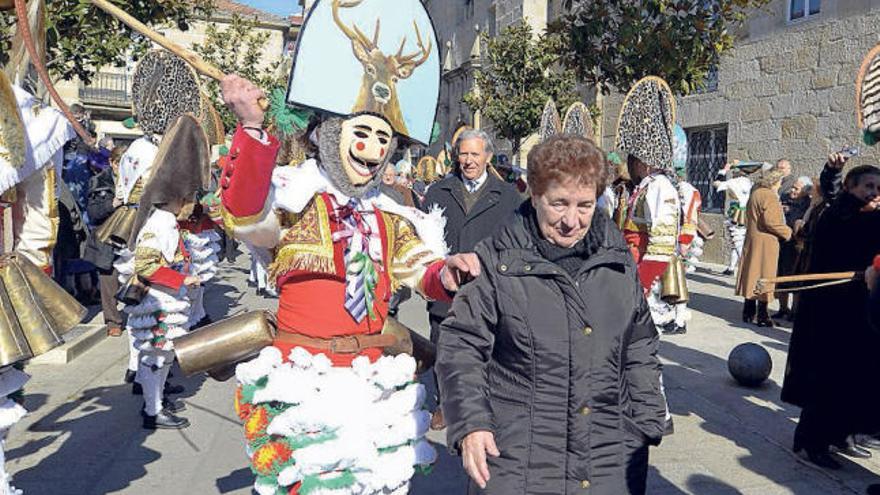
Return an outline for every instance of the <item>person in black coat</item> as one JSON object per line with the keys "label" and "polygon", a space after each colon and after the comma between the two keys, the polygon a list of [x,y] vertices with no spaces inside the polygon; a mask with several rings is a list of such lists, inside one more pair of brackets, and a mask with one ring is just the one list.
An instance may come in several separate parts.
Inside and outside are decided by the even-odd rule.
{"label": "person in black coat", "polygon": [[[114,248],[107,244],[100,242],[95,235],[90,235],[86,242],[83,255],[83,259],[93,264],[98,272],[100,288],[101,304],[108,335],[113,336],[118,336],[122,335],[123,321],[122,315],[118,309],[115,296],[119,289],[118,275],[113,265],[115,259]],[[115,179],[119,162],[125,151],[126,146],[116,146],[112,151],[109,158],[110,166],[104,169],[90,179],[87,196],[87,211],[95,229],[105,222],[112,214],[118,205],[115,199]]]}
{"label": "person in black coat", "polygon": [[659,444],[665,428],[665,402],[660,387],[659,338],[640,284],[636,266],[621,233],[604,211],[596,208],[597,194],[604,190],[607,173],[604,153],[590,140],[563,134],[552,138],[529,152],[531,200],[522,204],[516,216],[476,247],[482,274],[458,291],[448,318],[442,323],[435,367],[443,397],[442,407],[448,424],[447,444],[452,452],[462,454],[462,462],[471,479],[468,493],[499,494],[547,494],[586,493],[597,495],[645,494],[649,445]]}
{"label": "person in black coat", "polygon": [[[851,436],[858,433],[876,433],[880,428],[880,396],[874,393],[876,378],[880,373],[876,357],[880,336],[871,330],[865,310],[869,294],[864,284],[850,283],[806,291],[802,293],[791,338],[786,371],[782,392],[782,400],[803,408],[794,439],[794,451],[805,450],[808,457],[815,464],[831,469],[840,468],[839,464],[830,454],[832,449],[850,456],[870,458],[870,452],[861,448]],[[842,162],[838,166],[826,166],[822,176],[823,190],[834,200],[825,210],[815,226],[807,270],[812,273],[842,272],[863,270],[880,250],[880,212],[876,211],[880,196],[880,168],[869,166],[856,167],[848,173],[841,191],[836,185],[841,181],[833,176],[841,174]]]}
{"label": "person in black coat", "polygon": [[[446,221],[444,235],[451,254],[472,252],[477,243],[488,237],[514,213],[522,200],[513,186],[504,182],[488,170],[488,165],[493,155],[494,147],[491,139],[485,132],[478,130],[469,130],[462,133],[456,143],[456,152],[459,166],[457,171],[431,186],[426,195],[422,208],[426,212],[438,207],[443,209]],[[441,321],[447,316],[450,305],[442,302],[431,302],[427,304],[430,326],[430,337],[433,344],[438,341]],[[442,429],[445,424],[439,407],[432,418],[432,429]]]}

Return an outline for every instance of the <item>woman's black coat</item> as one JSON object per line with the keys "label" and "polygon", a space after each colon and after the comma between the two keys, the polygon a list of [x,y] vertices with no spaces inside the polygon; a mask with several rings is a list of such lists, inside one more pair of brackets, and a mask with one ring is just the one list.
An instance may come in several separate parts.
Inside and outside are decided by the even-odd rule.
{"label": "woman's black coat", "polygon": [[[615,495],[644,493],[649,445],[659,443],[664,428],[665,402],[660,390],[660,365],[657,357],[658,337],[639,283],[635,265],[618,229],[603,212],[597,212],[587,238],[589,256],[575,277],[540,256],[525,224],[526,204],[512,221],[476,247],[482,266],[482,275],[465,286],[457,295],[440,334],[436,367],[448,429],[448,444],[456,453],[464,436],[479,429],[493,432],[502,456],[489,459],[491,479],[483,494],[568,494]],[[469,491],[479,492],[473,482]]]}
{"label": "woman's black coat", "polygon": [[[856,282],[802,292],[791,338],[782,395],[783,401],[802,407],[830,409],[838,412],[839,420],[852,428],[850,433],[859,431],[874,433],[880,426],[880,398],[875,389],[880,370],[876,357],[880,342],[880,336],[871,330],[866,311],[868,292],[864,282]],[[818,222],[813,236],[808,270],[812,273],[863,271],[880,251],[880,212],[863,213],[858,210],[864,204],[848,193],[842,193],[824,212]]]}

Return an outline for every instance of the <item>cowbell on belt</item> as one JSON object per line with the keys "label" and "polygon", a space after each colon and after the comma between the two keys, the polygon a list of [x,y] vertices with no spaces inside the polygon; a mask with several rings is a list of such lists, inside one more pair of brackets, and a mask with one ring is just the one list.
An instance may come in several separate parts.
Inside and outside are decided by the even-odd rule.
{"label": "cowbell on belt", "polygon": [[14,253],[0,257],[0,366],[4,366],[35,357],[46,352],[63,343],[62,336],[81,322],[88,311],[83,306],[35,265],[23,256]]}

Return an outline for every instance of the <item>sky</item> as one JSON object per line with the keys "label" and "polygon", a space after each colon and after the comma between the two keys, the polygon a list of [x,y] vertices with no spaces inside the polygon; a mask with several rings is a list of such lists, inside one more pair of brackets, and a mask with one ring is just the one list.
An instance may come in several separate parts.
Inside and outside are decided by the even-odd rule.
{"label": "sky", "polygon": [[292,14],[297,13],[301,10],[298,0],[234,0],[239,3],[251,6],[258,9],[282,16],[286,16]]}

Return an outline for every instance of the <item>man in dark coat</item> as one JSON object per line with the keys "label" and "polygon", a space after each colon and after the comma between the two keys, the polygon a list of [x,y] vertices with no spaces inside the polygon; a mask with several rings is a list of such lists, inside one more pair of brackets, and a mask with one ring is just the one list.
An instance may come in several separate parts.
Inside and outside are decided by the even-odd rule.
{"label": "man in dark coat", "polygon": [[[522,200],[514,187],[502,181],[487,169],[495,148],[490,138],[485,132],[478,130],[463,131],[456,143],[456,149],[459,167],[455,173],[432,185],[425,198],[423,209],[429,211],[436,207],[443,209],[446,222],[444,235],[451,254],[472,252],[478,242],[488,237],[515,212]],[[431,341],[436,344],[439,337],[440,325],[448,312],[451,305],[441,302],[430,302],[428,306]],[[432,429],[442,429],[445,425],[439,406],[432,419]]]}
{"label": "man in dark coat", "polygon": [[[839,464],[828,452],[831,445],[850,455],[865,457],[871,455],[848,441],[849,436],[856,433],[874,433],[880,429],[880,396],[874,393],[876,378],[880,373],[875,354],[880,344],[880,337],[871,331],[865,310],[868,294],[864,284],[851,283],[807,291],[802,294],[792,334],[782,395],[784,401],[801,407],[802,411],[794,441],[794,451],[805,449],[811,461],[823,467],[838,468]],[[880,250],[880,214],[875,208],[880,198],[880,169],[873,167],[856,167],[847,175],[842,192],[836,192],[843,161],[836,166],[826,165],[822,178],[825,193],[837,196],[818,221],[813,236],[808,270],[813,273],[862,271]]]}

